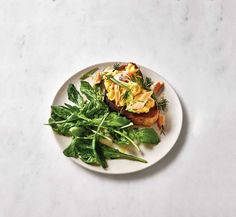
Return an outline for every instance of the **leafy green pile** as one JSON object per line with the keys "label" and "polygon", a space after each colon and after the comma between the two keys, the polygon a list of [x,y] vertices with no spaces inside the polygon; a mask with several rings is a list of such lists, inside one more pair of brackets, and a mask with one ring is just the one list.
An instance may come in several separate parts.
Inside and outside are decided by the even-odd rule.
{"label": "leafy green pile", "polygon": [[107,165],[106,159],[126,159],[138,161],[146,163],[144,159],[131,155],[123,153],[116,149],[101,143],[104,139],[119,145],[124,145],[131,146],[140,151],[139,145],[140,143],[149,144],[159,144],[159,137],[153,128],[132,128],[133,123],[128,119],[115,112],[110,112],[108,107],[104,101],[104,95],[100,86],[96,85],[93,87],[86,81],[81,81],[80,90],[79,92],[73,84],[69,84],[67,91],[69,100],[74,103],[71,105],[66,103],[63,105],[55,105],[51,106],[51,116],[48,121],[48,123],[56,133],[66,136],[73,137],[70,144],[63,152],[66,157],[80,158],[84,163],[95,165],[99,165],[106,169]]}

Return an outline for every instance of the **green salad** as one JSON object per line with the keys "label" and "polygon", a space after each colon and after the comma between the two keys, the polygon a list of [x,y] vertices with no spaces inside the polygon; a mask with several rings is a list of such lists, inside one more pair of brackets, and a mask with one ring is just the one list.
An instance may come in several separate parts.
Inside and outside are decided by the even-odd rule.
{"label": "green salad", "polygon": [[[151,144],[156,145],[160,141],[157,132],[152,128],[135,127],[131,121],[117,112],[110,111],[108,106],[104,101],[104,92],[101,85],[97,85],[91,86],[91,83],[81,79],[80,88],[78,91],[74,84],[69,84],[67,90],[68,98],[71,103],[70,104],[66,103],[63,105],[51,105],[51,115],[48,121],[48,125],[50,125],[54,132],[64,136],[71,137],[71,141],[67,148],[63,152],[66,157],[78,158],[84,162],[91,165],[100,166],[104,168],[108,168],[107,159],[126,159],[146,163],[148,162],[144,159],[136,155],[140,152],[140,144]],[[127,147],[135,150],[132,155],[124,152],[124,153],[120,151],[119,147]],[[117,146],[107,145],[110,144],[114,144]]]}

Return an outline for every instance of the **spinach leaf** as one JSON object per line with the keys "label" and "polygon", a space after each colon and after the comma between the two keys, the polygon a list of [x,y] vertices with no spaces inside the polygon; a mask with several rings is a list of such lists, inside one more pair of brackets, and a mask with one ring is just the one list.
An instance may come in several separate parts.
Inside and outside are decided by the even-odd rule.
{"label": "spinach leaf", "polygon": [[74,85],[75,84],[69,84],[68,88],[67,89],[68,99],[72,102],[80,106],[83,104],[83,98],[79,92]]}
{"label": "spinach leaf", "polygon": [[105,158],[108,159],[124,159],[137,161],[145,163],[147,163],[147,161],[141,158],[131,155],[123,153],[116,149],[108,146],[106,145],[100,144],[100,146],[103,152]]}
{"label": "spinach leaf", "polygon": [[95,91],[92,86],[91,86],[89,82],[85,81],[81,81],[81,84],[80,89],[81,93],[82,93],[86,96],[88,100],[92,101],[96,99],[97,97],[97,95]]}
{"label": "spinach leaf", "polygon": [[128,133],[129,137],[133,139],[134,140],[138,141],[139,143],[150,144],[154,144],[154,145],[159,143],[160,141],[160,140],[157,133],[156,132],[153,128],[137,128],[135,129],[130,129]]}
{"label": "spinach leaf", "polygon": [[104,123],[104,126],[115,127],[121,127],[127,125],[131,123],[131,121],[125,117],[120,116],[119,114],[115,112],[111,112],[106,119]]}
{"label": "spinach leaf", "polygon": [[84,162],[88,164],[94,164],[99,165],[93,152],[93,150],[91,144],[91,140],[77,139],[73,139],[68,147],[63,151],[64,155],[68,157],[79,158]]}
{"label": "spinach leaf", "polygon": [[85,127],[79,126],[74,126],[70,128],[69,131],[71,135],[71,136],[76,137],[82,137],[87,135],[87,131]]}
{"label": "spinach leaf", "polygon": [[79,154],[79,158],[84,162],[88,164],[93,164],[100,165],[100,164],[97,160],[96,155],[95,157],[91,142],[92,140],[93,139],[88,140],[82,139],[77,139],[77,149]]}
{"label": "spinach leaf", "polygon": [[79,156],[79,151],[77,147],[77,144],[78,140],[74,139],[73,139],[68,147],[66,149],[65,148],[63,152],[65,156],[69,157],[78,158]]}

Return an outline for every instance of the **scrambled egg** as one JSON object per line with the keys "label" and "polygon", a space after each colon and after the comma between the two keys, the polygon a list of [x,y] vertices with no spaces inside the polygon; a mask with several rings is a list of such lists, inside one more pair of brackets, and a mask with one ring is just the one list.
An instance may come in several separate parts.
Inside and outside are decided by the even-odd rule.
{"label": "scrambled egg", "polygon": [[[152,92],[145,89],[138,83],[130,80],[125,84],[127,84],[129,88],[124,87],[119,85],[108,79],[104,75],[104,85],[107,92],[107,96],[110,101],[115,101],[116,105],[120,107],[121,106],[126,106],[126,110],[127,110],[134,113],[145,113],[149,112],[150,109],[155,106],[155,101],[151,98]],[[128,76],[128,77],[134,74],[138,71],[138,67],[137,69],[134,64],[130,63],[126,66],[125,71],[120,72],[120,71],[115,70],[113,71],[109,71],[106,75],[108,74],[112,76],[114,76],[118,74],[123,74]]]}

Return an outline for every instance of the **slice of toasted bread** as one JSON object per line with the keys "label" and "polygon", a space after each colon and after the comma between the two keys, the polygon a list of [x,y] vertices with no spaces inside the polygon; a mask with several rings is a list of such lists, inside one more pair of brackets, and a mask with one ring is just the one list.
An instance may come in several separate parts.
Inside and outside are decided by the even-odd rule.
{"label": "slice of toasted bread", "polygon": [[121,114],[125,116],[129,119],[136,125],[147,126],[151,126],[157,121],[158,117],[158,110],[156,106],[156,105],[152,108],[150,109],[148,113],[141,113],[139,114],[130,112],[122,109],[122,107],[117,107],[115,103],[115,102],[109,100],[105,94],[105,101],[111,110],[120,112]]}

